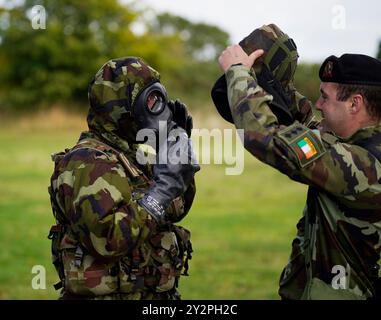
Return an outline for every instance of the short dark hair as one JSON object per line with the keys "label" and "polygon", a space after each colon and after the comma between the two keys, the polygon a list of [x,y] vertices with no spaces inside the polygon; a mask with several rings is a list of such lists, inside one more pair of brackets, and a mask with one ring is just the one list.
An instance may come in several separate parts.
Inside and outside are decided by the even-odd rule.
{"label": "short dark hair", "polygon": [[352,84],[341,84],[339,83],[337,87],[337,93],[336,97],[338,101],[344,101],[348,99],[352,94],[359,94],[363,97],[367,110],[368,114],[373,117],[378,117],[376,118],[381,119],[381,87],[379,86],[358,85]]}

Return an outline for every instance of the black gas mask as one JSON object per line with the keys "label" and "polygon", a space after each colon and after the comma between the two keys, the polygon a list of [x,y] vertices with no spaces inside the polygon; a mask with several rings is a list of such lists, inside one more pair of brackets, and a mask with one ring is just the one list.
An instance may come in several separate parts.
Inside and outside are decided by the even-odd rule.
{"label": "black gas mask", "polygon": [[[279,124],[289,125],[293,122],[293,118],[288,106],[290,105],[291,101],[287,93],[279,81],[272,74],[270,70],[265,66],[263,65],[261,73],[257,74],[258,83],[265,91],[273,96],[273,100],[269,104],[270,108],[278,120]],[[218,111],[223,118],[230,123],[234,123],[234,121],[231,113],[227,94],[228,90],[225,75],[222,75],[215,83],[211,91],[211,97]]]}
{"label": "black gas mask", "polygon": [[159,121],[169,123],[172,119],[172,113],[168,106],[168,99],[166,90],[163,85],[159,82],[155,82],[147,87],[141,91],[134,104],[133,109],[134,118],[139,130],[142,129],[152,129],[155,133],[159,133]]}

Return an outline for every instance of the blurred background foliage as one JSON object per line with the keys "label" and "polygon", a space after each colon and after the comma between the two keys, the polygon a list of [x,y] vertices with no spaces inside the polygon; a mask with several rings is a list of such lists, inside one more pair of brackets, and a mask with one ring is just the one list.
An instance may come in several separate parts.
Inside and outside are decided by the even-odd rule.
{"label": "blurred background foliage", "polygon": [[[203,23],[195,23],[184,18],[167,13],[156,14],[152,9],[139,5],[134,1],[122,3],[117,0],[90,0],[86,1],[68,0],[41,0],[9,1],[5,0],[0,8],[0,63],[2,67],[0,75],[0,110],[22,111],[49,108],[57,104],[83,109],[87,106],[87,83],[96,72],[108,59],[129,55],[140,56],[161,73],[163,82],[166,86],[171,96],[178,96],[188,103],[191,109],[202,109],[210,103],[210,88],[220,73],[217,63],[218,54],[230,43],[229,33],[216,26]],[[295,80],[298,90],[315,102],[319,93],[318,65],[308,64],[299,64]],[[46,29],[33,29],[31,25],[32,19],[31,8],[38,4],[43,5],[46,11]]]}
{"label": "blurred background foliage", "polygon": [[[0,77],[0,108],[23,110],[39,108],[48,108],[55,104],[67,104],[81,107],[86,104],[87,94],[87,85],[91,77],[108,59],[129,55],[142,57],[151,65],[161,72],[163,81],[172,95],[181,96],[183,100],[192,99],[194,106],[209,99],[210,86],[220,73],[216,63],[217,56],[227,45],[229,41],[228,33],[215,26],[199,23],[193,23],[183,18],[168,14],[148,15],[131,1],[129,5],[122,5],[118,0],[96,0],[82,1],[72,0],[50,1],[35,1],[27,0],[19,5],[3,6],[0,10],[0,62],[2,66]],[[46,11],[47,29],[32,29],[30,9],[37,4],[43,5]]]}

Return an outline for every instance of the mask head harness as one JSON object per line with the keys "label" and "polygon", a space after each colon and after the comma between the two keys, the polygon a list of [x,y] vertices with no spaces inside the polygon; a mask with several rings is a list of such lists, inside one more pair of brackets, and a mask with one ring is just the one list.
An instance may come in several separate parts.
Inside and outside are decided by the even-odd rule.
{"label": "mask head harness", "polygon": [[[294,121],[289,110],[290,100],[286,91],[286,87],[293,79],[297,64],[298,52],[294,41],[285,34],[274,24],[270,24],[254,30],[251,34],[243,39],[239,44],[248,55],[258,49],[264,49],[265,53],[254,63],[253,68],[257,77],[258,83],[265,91],[273,96],[273,100],[270,104],[270,108],[277,118],[279,123],[289,125]],[[227,85],[225,75],[222,75],[215,83],[212,89],[211,94],[212,99],[218,111],[223,118],[229,122],[233,123],[233,119],[231,113],[227,95]]]}

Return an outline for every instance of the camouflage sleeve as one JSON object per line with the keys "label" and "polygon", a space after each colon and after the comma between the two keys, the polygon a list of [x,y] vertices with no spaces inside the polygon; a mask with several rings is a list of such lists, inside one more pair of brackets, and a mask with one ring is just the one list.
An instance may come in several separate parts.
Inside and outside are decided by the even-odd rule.
{"label": "camouflage sleeve", "polygon": [[124,170],[120,163],[101,152],[88,149],[82,149],[71,153],[69,159],[63,159],[65,170],[58,175],[56,181],[56,186],[62,206],[73,231],[78,239],[93,256],[105,259],[117,259],[129,253],[134,247],[147,238],[156,225],[147,212],[133,199],[130,186]]}
{"label": "camouflage sleeve", "polygon": [[315,109],[313,105],[309,99],[297,91],[292,82],[291,82],[286,89],[291,99],[290,111],[294,119],[307,126],[311,128],[316,128],[321,120],[317,117]]}
{"label": "camouflage sleeve", "polygon": [[235,125],[239,129],[244,129],[244,145],[247,150],[260,160],[274,167],[294,180],[323,189],[338,196],[353,200],[370,196],[372,192],[372,185],[377,184],[378,177],[375,173],[380,172],[380,165],[368,151],[358,146],[338,142],[334,140],[332,135],[325,134],[321,136],[319,130],[312,130],[297,121],[289,127],[279,126],[275,117],[268,105],[272,98],[258,85],[254,74],[247,68],[240,65],[230,67],[226,74],[228,86],[228,97]]}

